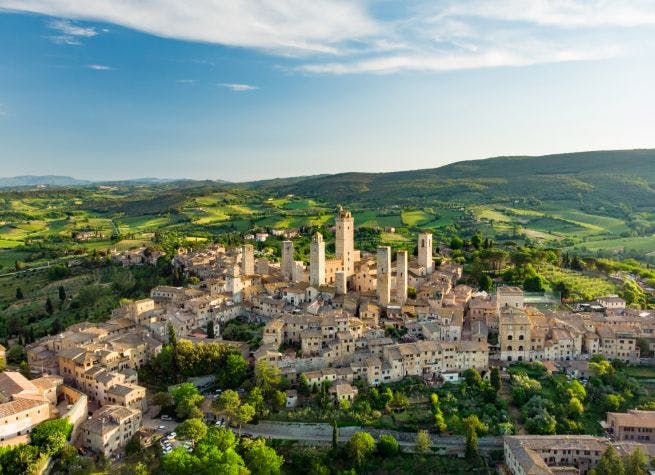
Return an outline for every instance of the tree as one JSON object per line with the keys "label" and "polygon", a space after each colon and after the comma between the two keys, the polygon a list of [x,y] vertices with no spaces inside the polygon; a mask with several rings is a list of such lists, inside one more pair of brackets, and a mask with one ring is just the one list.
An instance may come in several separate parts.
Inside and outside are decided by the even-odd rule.
{"label": "tree", "polygon": [[239,430],[239,437],[241,433],[241,428],[243,424],[246,424],[252,420],[255,414],[255,410],[253,406],[247,403],[240,405],[236,412],[234,420],[238,424]]}
{"label": "tree", "polygon": [[610,444],[601,457],[597,466],[593,470],[588,473],[591,475],[624,475],[626,474],[624,465],[615,448]]}
{"label": "tree", "polygon": [[3,473],[7,473],[9,475],[27,474],[33,472],[37,465],[41,456],[39,452],[39,448],[33,445],[22,444],[14,448],[0,453],[0,464],[4,470]]}
{"label": "tree", "polygon": [[27,358],[25,349],[22,345],[14,344],[9,349],[6,354],[7,362],[14,364],[19,364]]}
{"label": "tree", "polygon": [[333,420],[332,425],[332,447],[335,451],[337,449],[338,445],[339,429],[336,420]]}
{"label": "tree", "polygon": [[40,449],[40,451],[49,455],[54,455],[60,452],[67,443],[74,426],[64,419],[54,419],[42,422],[34,427],[30,434],[30,443]]}
{"label": "tree", "polygon": [[413,287],[409,286],[407,288],[407,298],[410,299],[416,299],[417,295],[417,289]]}
{"label": "tree", "polygon": [[532,434],[547,435],[555,434],[556,430],[557,422],[554,416],[553,416],[546,411],[544,411],[527,420],[525,425],[528,432]]}
{"label": "tree", "polygon": [[141,443],[141,440],[138,434],[134,434],[129,440],[125,446],[125,450],[127,455],[137,455],[142,453],[143,447]]}
{"label": "tree", "polygon": [[572,397],[568,404],[567,411],[570,416],[574,419],[578,418],[582,415],[584,411],[584,407],[578,398]]}
{"label": "tree", "polygon": [[147,466],[143,463],[141,462],[137,462],[133,469],[133,474],[136,475],[148,475],[148,471]]}
{"label": "tree", "polygon": [[17,300],[22,300],[24,297],[24,295],[22,290],[19,286],[18,288],[17,286],[15,294]]}
{"label": "tree", "polygon": [[54,311],[54,307],[52,301],[50,297],[48,297],[45,304],[45,308],[46,312],[48,315],[52,315]]}
{"label": "tree", "polygon": [[458,236],[454,236],[451,240],[450,244],[450,248],[454,250],[462,249],[462,248],[464,244],[463,240],[459,237]]}
{"label": "tree", "polygon": [[301,374],[299,380],[298,387],[298,391],[301,395],[308,396],[309,396],[310,392],[310,388],[306,376],[303,374]]}
{"label": "tree", "polygon": [[217,411],[217,413],[226,415],[230,419],[234,419],[236,415],[237,411],[241,404],[241,401],[237,392],[232,390],[224,390],[218,398],[215,399],[212,405],[213,409]]}
{"label": "tree", "polygon": [[609,394],[605,396],[604,403],[606,410],[610,412],[619,410],[624,401],[623,397],[619,395],[613,394]]}
{"label": "tree", "polygon": [[164,407],[173,406],[174,402],[173,398],[169,392],[157,392],[153,397],[152,403],[157,406]]}
{"label": "tree", "polygon": [[491,369],[490,378],[490,383],[491,385],[496,391],[497,392],[501,389],[502,385],[502,380],[500,372],[500,370],[498,367],[494,367]]}
{"label": "tree", "polygon": [[434,417],[435,424],[436,430],[440,433],[444,432],[447,428],[446,422],[441,409],[438,396],[436,393],[431,393],[431,405]]}
{"label": "tree", "polygon": [[271,406],[273,411],[278,412],[286,406],[286,395],[283,391],[275,390],[271,397]]}
{"label": "tree", "polygon": [[198,406],[204,398],[198,391],[196,387],[191,383],[184,383],[175,387],[171,392],[171,394],[176,406],[176,414],[178,418],[185,419],[199,416],[202,417],[202,413],[199,411]]}
{"label": "tree", "polygon": [[360,465],[368,456],[372,454],[375,449],[376,444],[374,438],[367,432],[357,432],[352,435],[349,441],[346,448],[348,454],[354,461],[356,465]]}
{"label": "tree", "polygon": [[481,290],[487,291],[491,290],[491,289],[493,285],[493,280],[489,275],[485,274],[481,274],[478,279],[478,285]]}
{"label": "tree", "polygon": [[229,353],[225,359],[225,363],[220,368],[218,375],[219,384],[225,388],[238,388],[246,378],[246,374],[248,370],[248,363],[240,353]]}
{"label": "tree", "polygon": [[430,451],[431,441],[428,432],[425,430],[421,430],[417,432],[415,440],[415,450],[419,453],[426,453]]}
{"label": "tree", "polygon": [[402,410],[406,409],[409,405],[409,398],[402,392],[399,391],[395,393],[391,402],[391,406],[396,410]]}
{"label": "tree", "polygon": [[586,391],[583,385],[577,380],[573,379],[568,384],[567,390],[567,394],[571,397],[577,398],[579,401],[583,401],[586,397]]}
{"label": "tree", "polygon": [[63,303],[66,299],[66,292],[64,286],[59,286],[58,289],[58,294],[60,302],[62,302]]}
{"label": "tree", "polygon": [[276,453],[274,449],[266,445],[265,440],[260,438],[255,440],[250,440],[246,439],[242,442],[243,452],[243,457],[247,467],[250,471],[252,475],[275,475],[281,473],[281,468],[284,462],[284,458]]}
{"label": "tree", "polygon": [[545,291],[545,282],[543,278],[539,275],[535,275],[526,278],[523,283],[523,287],[526,292],[541,292]]}
{"label": "tree", "polygon": [[483,242],[482,236],[480,233],[476,233],[472,236],[471,240],[471,244],[475,249],[479,250],[482,246]]}
{"label": "tree", "polygon": [[474,368],[470,368],[465,370],[463,374],[467,385],[472,388],[479,388],[482,383],[482,379],[480,373]]}
{"label": "tree", "polygon": [[397,440],[391,435],[387,434],[382,434],[377,443],[377,450],[381,455],[390,456],[395,455],[399,452],[400,448]]}
{"label": "tree", "polygon": [[196,443],[200,440],[206,436],[208,428],[205,423],[201,420],[196,418],[187,419],[176,427],[176,432],[180,438],[191,440]]}
{"label": "tree", "polygon": [[211,320],[210,319],[207,323],[207,338],[212,339],[216,338],[215,337],[215,331],[214,322]]}
{"label": "tree", "polygon": [[467,458],[476,460],[479,455],[478,440],[478,431],[485,429],[485,425],[481,423],[476,415],[470,415],[462,420],[465,429],[466,439],[465,453]]}
{"label": "tree", "polygon": [[252,405],[257,415],[262,416],[265,410],[265,406],[264,397],[262,391],[257,385],[250,390],[246,399],[246,401],[251,405]]}
{"label": "tree", "polygon": [[254,375],[256,385],[260,387],[265,395],[267,395],[281,383],[281,374],[280,369],[276,366],[271,365],[268,361],[262,359],[255,364]]}
{"label": "tree", "polygon": [[648,462],[648,458],[645,454],[640,447],[636,447],[632,453],[626,457],[623,462],[624,464],[626,474],[635,475],[647,475]]}

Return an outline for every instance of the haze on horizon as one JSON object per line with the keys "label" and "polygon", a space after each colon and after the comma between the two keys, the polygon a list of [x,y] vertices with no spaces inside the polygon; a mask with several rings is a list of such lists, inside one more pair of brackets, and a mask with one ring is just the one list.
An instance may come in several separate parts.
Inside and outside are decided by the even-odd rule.
{"label": "haze on horizon", "polygon": [[56,174],[94,180],[128,179],[147,176],[238,181],[350,171],[370,172],[430,168],[456,161],[503,155],[536,155],[587,150],[655,148],[655,50],[655,3],[644,0],[540,0],[408,1],[256,0],[234,3],[197,0],[191,10],[172,0],[127,1],[0,0],[0,160],[3,176]]}

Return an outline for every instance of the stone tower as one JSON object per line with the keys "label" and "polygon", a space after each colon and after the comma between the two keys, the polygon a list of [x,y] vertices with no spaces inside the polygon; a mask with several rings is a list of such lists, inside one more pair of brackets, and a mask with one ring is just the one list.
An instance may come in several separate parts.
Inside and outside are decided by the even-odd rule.
{"label": "stone tower", "polygon": [[426,268],[426,272],[428,275],[432,274],[433,270],[432,243],[432,233],[423,232],[418,234],[418,265]]}
{"label": "stone tower", "polygon": [[377,249],[377,295],[380,306],[387,306],[390,302],[391,278],[391,248],[388,246],[379,246]]}
{"label": "stone tower", "polygon": [[245,244],[242,248],[242,263],[241,261],[242,269],[242,274],[247,275],[253,275],[255,272],[255,266],[254,249],[253,245],[249,244]]}
{"label": "stone tower", "polygon": [[293,270],[295,265],[293,257],[294,251],[293,242],[286,240],[282,242],[281,259],[281,269],[283,278],[287,281],[291,281],[293,278]]}
{"label": "stone tower", "polygon": [[408,277],[407,278],[408,264],[408,255],[407,251],[398,251],[396,255],[396,299],[400,305],[404,304],[407,297]]}
{"label": "stone tower", "polygon": [[347,279],[345,271],[337,271],[335,274],[335,281],[336,295],[343,295],[347,294]]}
{"label": "stone tower", "polygon": [[321,234],[317,232],[313,235],[310,246],[310,284],[314,286],[319,286],[324,285],[326,281],[325,260],[325,243]]}
{"label": "stone tower", "polygon": [[343,260],[344,270],[348,277],[354,274],[354,219],[350,211],[344,210],[340,207],[336,220],[336,230],[335,253],[337,258]]}

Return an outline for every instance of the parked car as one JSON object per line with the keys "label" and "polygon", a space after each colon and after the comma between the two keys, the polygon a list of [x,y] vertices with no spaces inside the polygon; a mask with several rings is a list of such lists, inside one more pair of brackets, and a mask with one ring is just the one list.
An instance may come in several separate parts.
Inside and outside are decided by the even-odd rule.
{"label": "parked car", "polygon": [[172,417],[165,414],[161,416],[161,420],[166,421],[172,421]]}

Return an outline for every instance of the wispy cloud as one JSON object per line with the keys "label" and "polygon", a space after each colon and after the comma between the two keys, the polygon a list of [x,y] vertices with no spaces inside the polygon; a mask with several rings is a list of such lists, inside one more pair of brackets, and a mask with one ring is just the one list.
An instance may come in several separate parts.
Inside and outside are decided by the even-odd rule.
{"label": "wispy cloud", "polygon": [[[286,58],[287,69],[312,74],[392,73],[403,71],[439,71],[602,59],[650,47],[644,42],[631,41],[631,29],[644,28],[655,31],[655,2],[651,0],[416,0],[409,2],[388,2],[381,13],[379,3],[363,0],[251,0],[245,2],[218,2],[214,0],[195,0],[191,4],[177,0],[89,0],[75,2],[68,0],[0,0],[0,8],[37,13],[71,19],[60,21],[51,27],[61,32],[59,41],[75,44],[83,38],[97,35],[97,30],[80,26],[71,20],[89,20],[113,23],[163,37],[257,49]],[[241,88],[236,85],[235,91],[250,90]]]}
{"label": "wispy cloud", "polygon": [[49,39],[55,43],[59,44],[74,45],[82,45],[81,39],[96,36],[99,32],[94,28],[81,26],[65,19],[59,19],[49,22],[48,26],[49,28],[58,32],[58,34],[49,36]]}
{"label": "wispy cloud", "polygon": [[8,116],[8,112],[2,103],[1,105],[0,103],[0,119],[2,119]]}
{"label": "wispy cloud", "polygon": [[250,85],[246,84],[232,83],[220,83],[219,86],[227,88],[235,92],[241,92],[254,90],[259,89],[257,86]]}
{"label": "wispy cloud", "polygon": [[116,69],[114,68],[106,65],[96,64],[89,64],[85,66],[89,69],[90,69],[98,71],[111,71]]}
{"label": "wispy cloud", "polygon": [[178,79],[180,80],[176,80],[177,85],[178,84],[185,85],[193,85],[197,84],[197,80],[195,79]]}
{"label": "wispy cloud", "polygon": [[190,3],[177,0],[120,0],[87,0],[81,1],[59,0],[0,0],[0,7],[12,10],[38,13],[66,18],[109,22],[164,37],[262,49],[280,54],[297,55],[316,53],[336,54],[343,42],[366,37],[377,32],[379,24],[366,12],[366,0],[255,0],[236,2],[208,0],[195,0]]}

